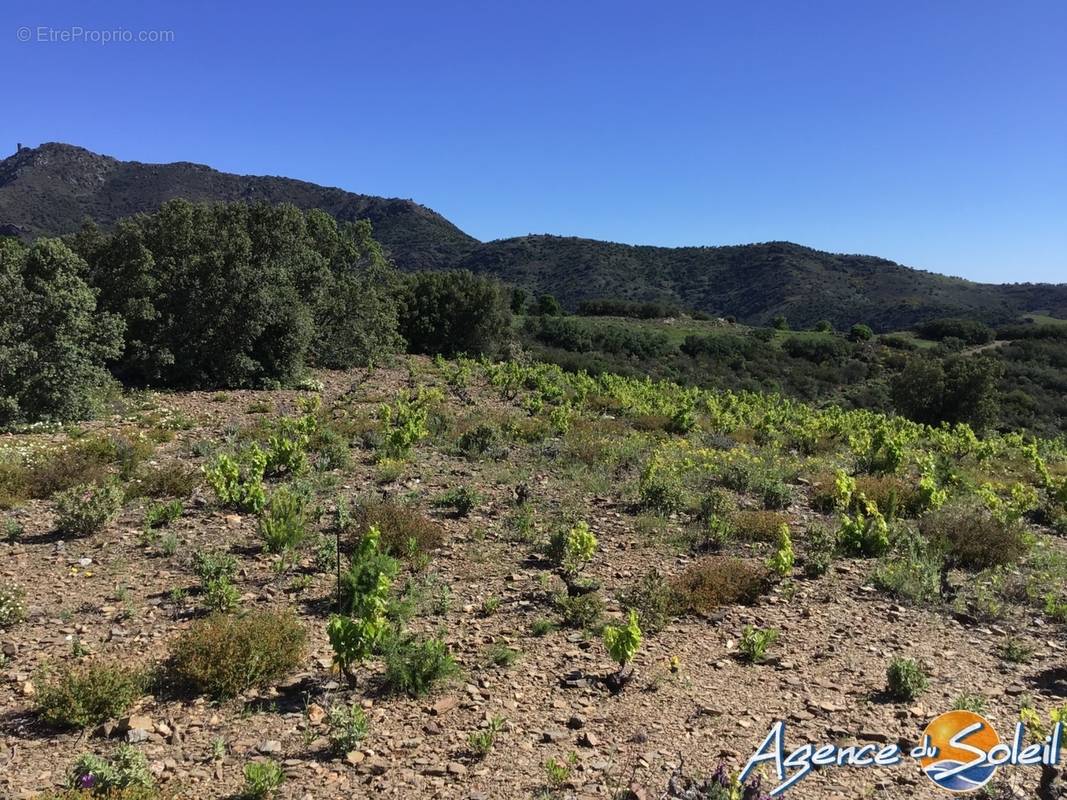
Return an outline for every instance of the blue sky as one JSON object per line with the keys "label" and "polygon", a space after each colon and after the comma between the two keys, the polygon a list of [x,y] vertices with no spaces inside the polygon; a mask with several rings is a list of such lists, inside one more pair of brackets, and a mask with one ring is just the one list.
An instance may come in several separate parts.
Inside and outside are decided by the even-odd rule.
{"label": "blue sky", "polygon": [[[660,245],[729,244],[785,238],[830,251],[874,253],[916,267],[988,281],[1067,280],[1067,4],[1063,0],[878,2],[612,2],[497,0],[493,2],[202,3],[44,2],[6,5],[0,47],[6,113],[0,117],[1,150],[58,139],[129,160],[202,162],[227,171],[293,176],[365,193],[414,198],[481,239],[545,232]],[[166,43],[48,41],[77,26],[88,30],[174,31]]]}

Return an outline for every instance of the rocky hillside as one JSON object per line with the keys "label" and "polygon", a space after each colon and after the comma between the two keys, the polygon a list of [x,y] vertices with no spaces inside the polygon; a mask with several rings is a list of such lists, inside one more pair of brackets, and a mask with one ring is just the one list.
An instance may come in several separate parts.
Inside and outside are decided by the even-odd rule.
{"label": "rocky hillside", "polygon": [[322,208],[340,220],[370,219],[376,236],[401,268],[415,270],[450,266],[477,243],[436,212],[409,200],[363,195],[287,178],[264,176],[245,176],[223,173],[206,166],[184,162],[160,164],[121,161],[67,144],[49,143],[36,148],[27,148],[0,162],[0,232],[28,237],[44,234],[62,234],[76,230],[87,217],[105,226],[134,213],[155,211],[165,201],[178,197],[192,200],[289,202],[302,209]]}

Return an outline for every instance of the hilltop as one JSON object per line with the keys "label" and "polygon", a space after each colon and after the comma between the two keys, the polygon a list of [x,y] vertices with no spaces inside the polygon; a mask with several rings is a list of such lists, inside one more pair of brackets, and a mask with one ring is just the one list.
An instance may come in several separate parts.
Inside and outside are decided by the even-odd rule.
{"label": "hilltop", "polygon": [[106,227],[131,214],[156,211],[167,199],[286,202],[305,210],[319,207],[340,220],[369,219],[375,236],[401,270],[465,268],[492,276],[534,292],[554,294],[568,310],[584,300],[608,297],[663,301],[752,324],[765,324],[779,314],[795,325],[808,327],[823,318],[842,328],[860,320],[883,332],[938,317],[963,316],[999,323],[1038,309],[1054,316],[1067,316],[1067,286],[1060,284],[982,284],[914,269],[874,256],[827,253],[785,241],[720,247],[666,247],[640,246],[569,237],[533,235],[481,243],[433,210],[409,200],[369,196],[282,177],[233,175],[193,163],[151,164],[122,161],[67,144],[51,143],[22,150],[0,162],[0,232],[27,238],[74,232],[87,217]]}

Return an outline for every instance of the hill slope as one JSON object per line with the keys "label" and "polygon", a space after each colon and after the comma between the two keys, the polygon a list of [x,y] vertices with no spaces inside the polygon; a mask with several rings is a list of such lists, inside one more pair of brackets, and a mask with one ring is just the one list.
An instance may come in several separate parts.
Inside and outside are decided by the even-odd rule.
{"label": "hill slope", "polygon": [[162,165],[121,161],[66,144],[48,143],[36,148],[27,148],[0,162],[0,232],[30,237],[42,234],[61,234],[75,231],[87,217],[107,227],[122,217],[155,210],[165,201],[179,197],[192,200],[289,202],[302,209],[321,208],[341,220],[369,219],[373,223],[375,236],[386,248],[400,267],[406,269],[428,269],[449,266],[477,242],[436,212],[411,201],[356,194],[288,178],[226,174],[202,165],[183,162]]}
{"label": "hill slope", "polygon": [[720,315],[732,315],[749,324],[763,324],[782,313],[794,325],[806,327],[825,317],[841,328],[862,320],[880,330],[898,329],[929,318],[959,315],[997,321],[1040,307],[1062,317],[1067,310],[1067,285],[1002,285],[982,284],[905,267],[890,261],[870,256],[830,254],[788,242],[774,242],[739,246],[670,248],[626,245],[571,237],[529,236],[485,243],[471,252],[459,265],[477,271],[488,272],[508,282],[555,294],[565,307],[573,308],[581,300],[609,297],[663,301]]}
{"label": "hill slope", "polygon": [[914,270],[877,257],[826,253],[786,242],[720,247],[661,248],[555,236],[529,236],[481,243],[432,210],[411,201],[362,195],[287,178],[232,175],[192,163],[148,164],[121,161],[70,145],[51,143],[22,151],[0,162],[0,232],[29,237],[72,232],[88,217],[106,226],[129,214],[154,211],[166,200],[179,197],[195,200],[289,202],[303,209],[320,208],[343,220],[370,219],[376,236],[402,270],[465,267],[535,291],[552,293],[572,310],[581,300],[611,297],[641,300],[662,300],[719,315],[733,315],[743,322],[762,325],[781,313],[795,326],[807,326],[824,317],[840,328],[862,320],[879,330],[895,329],[938,316],[961,315],[995,322],[1036,310],[1067,317],[1067,285],[989,285]]}

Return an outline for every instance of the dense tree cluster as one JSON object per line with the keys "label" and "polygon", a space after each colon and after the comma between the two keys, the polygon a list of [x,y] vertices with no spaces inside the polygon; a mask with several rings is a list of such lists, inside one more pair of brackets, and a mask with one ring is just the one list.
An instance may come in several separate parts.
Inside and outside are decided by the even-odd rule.
{"label": "dense tree cluster", "polygon": [[121,350],[123,323],[117,316],[97,311],[97,294],[86,281],[87,264],[59,240],[40,240],[29,248],[10,238],[0,240],[0,425],[23,419],[68,419],[86,416],[90,412],[94,392],[108,383],[104,360],[117,356]]}
{"label": "dense tree cluster", "polygon": [[108,233],[91,224],[65,240],[40,238],[31,248],[11,239],[0,240],[0,425],[20,420],[81,418],[89,413],[94,391],[109,382],[109,373],[127,384],[181,388],[255,387],[290,384],[302,378],[310,367],[346,368],[378,361],[404,348],[406,338],[414,353],[497,353],[510,334],[510,299],[496,281],[466,272],[418,274],[401,278],[388,263],[367,222],[341,223],[322,211],[303,212],[291,205],[245,204],[197,204],[174,199],[152,214],[126,218]]}
{"label": "dense tree cluster", "polygon": [[615,316],[642,319],[659,319],[679,316],[682,312],[678,306],[661,302],[643,302],[620,299],[597,299],[584,301],[579,304],[577,314],[584,316]]}
{"label": "dense tree cluster", "polygon": [[993,330],[980,321],[971,319],[947,318],[941,318],[928,321],[915,326],[915,331],[923,338],[935,341],[944,341],[948,339],[957,339],[968,345],[975,346],[988,343],[993,341],[994,335]]}

